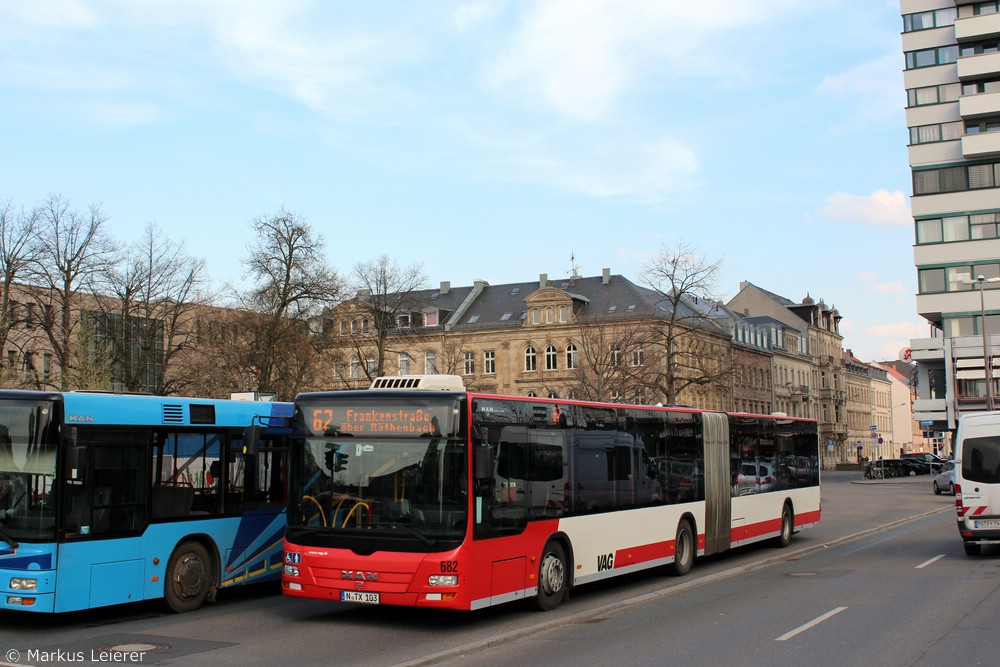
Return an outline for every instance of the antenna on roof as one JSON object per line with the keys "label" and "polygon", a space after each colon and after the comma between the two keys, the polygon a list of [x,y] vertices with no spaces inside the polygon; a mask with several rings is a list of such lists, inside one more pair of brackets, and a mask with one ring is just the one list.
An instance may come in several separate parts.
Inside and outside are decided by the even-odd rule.
{"label": "antenna on roof", "polygon": [[571,267],[570,276],[571,280],[575,280],[580,277],[579,270],[580,266],[576,264],[575,259],[575,254],[571,252]]}

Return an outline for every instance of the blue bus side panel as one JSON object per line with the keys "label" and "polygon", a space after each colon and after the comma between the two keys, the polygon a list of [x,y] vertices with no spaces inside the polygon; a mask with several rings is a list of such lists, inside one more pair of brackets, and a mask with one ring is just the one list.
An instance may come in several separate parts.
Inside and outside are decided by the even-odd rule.
{"label": "blue bus side panel", "polygon": [[[261,402],[106,394],[66,393],[64,397],[65,419],[69,426],[91,424],[157,426],[166,425],[190,425],[189,405],[214,405],[215,422],[204,426],[236,427],[243,428],[251,425],[254,416],[277,417],[291,417],[293,410],[292,404],[283,402]],[[179,406],[183,409],[179,412],[173,412],[168,409]],[[279,426],[277,419],[272,425],[266,420],[264,425]]]}
{"label": "blue bus side panel", "polygon": [[59,579],[58,596],[54,611],[63,612],[146,599],[163,598],[169,560],[175,548],[186,539],[196,539],[207,545],[211,556],[220,560],[217,576],[221,588],[246,583],[276,580],[280,577],[282,540],[285,524],[284,510],[257,510],[241,516],[152,524],[141,537],[64,543],[59,548],[57,575]]}

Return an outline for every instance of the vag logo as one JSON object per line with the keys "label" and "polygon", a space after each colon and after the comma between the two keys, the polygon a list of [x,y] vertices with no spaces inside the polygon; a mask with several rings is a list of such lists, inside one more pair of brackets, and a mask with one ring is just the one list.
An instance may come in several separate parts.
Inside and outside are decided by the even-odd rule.
{"label": "vag logo", "polygon": [[598,556],[597,568],[599,572],[612,570],[614,566],[614,556],[613,552],[608,554],[603,554]]}

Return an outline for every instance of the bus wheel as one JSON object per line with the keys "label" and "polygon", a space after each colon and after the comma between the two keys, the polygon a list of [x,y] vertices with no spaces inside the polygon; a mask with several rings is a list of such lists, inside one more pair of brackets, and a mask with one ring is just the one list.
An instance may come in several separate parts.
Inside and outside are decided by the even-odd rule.
{"label": "bus wheel", "polygon": [[552,610],[559,606],[566,594],[568,582],[568,569],[564,550],[558,542],[549,542],[543,551],[538,573],[538,591],[534,604],[542,611]]}
{"label": "bus wheel", "polygon": [[179,613],[198,609],[206,599],[211,584],[210,569],[210,558],[204,546],[197,542],[191,541],[181,544],[170,557],[167,567],[164,596],[168,607],[171,611]]}
{"label": "bus wheel", "polygon": [[981,545],[977,543],[964,542],[964,547],[965,553],[970,556],[977,556],[981,554]]}
{"label": "bus wheel", "polygon": [[675,546],[674,561],[671,567],[672,573],[676,576],[683,576],[689,572],[693,564],[695,552],[695,542],[693,530],[689,521],[685,519],[681,521],[678,527],[675,539]]}
{"label": "bus wheel", "polygon": [[794,518],[791,508],[788,503],[785,503],[782,510],[780,530],[778,537],[774,538],[774,546],[781,548],[788,547],[791,543],[794,527]]}

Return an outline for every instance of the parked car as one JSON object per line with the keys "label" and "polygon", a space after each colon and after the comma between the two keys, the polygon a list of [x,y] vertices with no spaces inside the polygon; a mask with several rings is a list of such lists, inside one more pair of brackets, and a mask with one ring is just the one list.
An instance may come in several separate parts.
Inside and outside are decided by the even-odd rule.
{"label": "parked car", "polygon": [[775,478],[771,463],[765,463],[743,462],[740,466],[737,482],[737,495],[744,495],[766,492],[775,490]]}
{"label": "parked car", "polygon": [[934,473],[940,470],[941,466],[949,460],[949,459],[930,453],[924,452],[911,452],[902,455],[902,459],[908,461],[917,461],[923,463],[923,472],[918,474]]}
{"label": "parked car", "polygon": [[868,479],[894,478],[918,474],[917,469],[921,465],[918,461],[914,464],[908,464],[904,459],[879,459],[866,464],[864,475]]}
{"label": "parked car", "polygon": [[939,471],[934,474],[932,483],[932,487],[935,494],[947,493],[950,495],[955,495],[955,465],[954,461],[946,461],[941,467]]}

